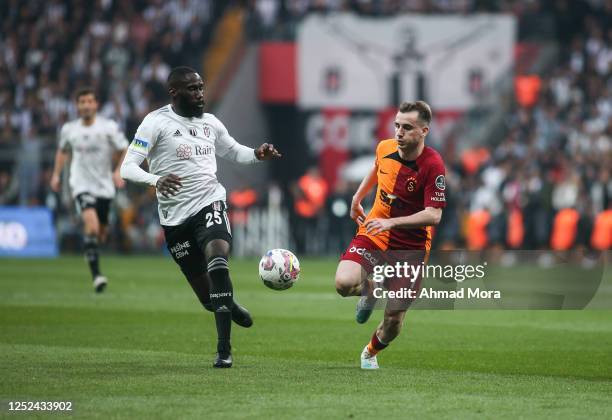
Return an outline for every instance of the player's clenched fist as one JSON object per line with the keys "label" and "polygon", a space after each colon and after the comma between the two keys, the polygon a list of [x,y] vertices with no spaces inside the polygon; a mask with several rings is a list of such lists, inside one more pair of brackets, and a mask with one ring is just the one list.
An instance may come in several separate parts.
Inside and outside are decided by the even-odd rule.
{"label": "player's clenched fist", "polygon": [[173,174],[168,174],[170,175],[163,176],[159,178],[156,185],[156,189],[165,197],[167,198],[172,195],[177,194],[182,186],[181,181],[179,177]]}

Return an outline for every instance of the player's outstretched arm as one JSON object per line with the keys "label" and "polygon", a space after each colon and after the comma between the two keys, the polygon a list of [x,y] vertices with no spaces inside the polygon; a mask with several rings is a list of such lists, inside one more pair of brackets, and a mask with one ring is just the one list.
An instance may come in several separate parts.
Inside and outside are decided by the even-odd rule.
{"label": "player's outstretched arm", "polygon": [[237,142],[229,133],[226,127],[218,119],[214,119],[214,125],[219,133],[216,139],[216,153],[225,159],[242,164],[252,164],[261,161],[281,157],[281,154],[276,150],[272,144],[264,143],[256,149],[245,146]]}
{"label": "player's outstretched arm", "polygon": [[352,199],[350,214],[350,216],[353,220],[359,224],[363,223],[366,217],[364,210],[360,202],[365,198],[372,188],[377,182],[377,172],[378,168],[375,163],[370,171],[362,181],[354,195]]}
{"label": "player's outstretched arm", "polygon": [[252,164],[257,162],[274,158],[278,158],[282,156],[272,144],[264,143],[256,149],[251,148],[238,143],[232,138],[228,136],[225,141],[219,141],[217,144],[218,147],[217,152],[220,156],[231,161],[242,164]]}
{"label": "player's outstretched arm", "polygon": [[381,218],[372,219],[367,222],[365,226],[368,234],[376,235],[381,232],[387,231],[391,229],[409,229],[436,225],[440,222],[442,213],[442,208],[426,207],[424,210],[408,216],[387,219]]}

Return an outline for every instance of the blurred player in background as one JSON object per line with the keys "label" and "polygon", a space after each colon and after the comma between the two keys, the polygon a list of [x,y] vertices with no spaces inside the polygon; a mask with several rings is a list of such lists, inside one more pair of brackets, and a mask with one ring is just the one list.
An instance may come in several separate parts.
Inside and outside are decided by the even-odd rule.
{"label": "blurred player in background", "polygon": [[119,167],[128,146],[128,141],[115,122],[97,115],[98,103],[95,91],[90,88],[82,88],[76,94],[76,102],[79,119],[65,123],[62,128],[51,181],[52,191],[59,192],[61,183],[61,173],[67,160],[71,154],[70,177],[69,182],[72,195],[75,201],[77,210],[81,216],[83,223],[84,244],[85,254],[92,276],[94,290],[99,293],[105,289],[108,279],[101,273],[99,259],[99,243],[106,240],[110,205],[115,193],[115,187],[121,188],[125,185],[119,173]]}
{"label": "blurred player in background", "polygon": [[[375,165],[361,183],[353,197],[350,215],[359,225],[357,233],[340,259],[335,278],[336,290],[343,296],[362,296],[357,306],[356,317],[358,323],[365,323],[370,317],[374,303],[372,292],[374,287],[368,275],[372,273],[374,266],[388,262],[393,251],[423,251],[421,261],[430,247],[431,236],[429,227],[439,223],[445,203],[445,168],[441,156],[433,149],[425,145],[425,138],[429,131],[432,115],[429,105],[422,101],[401,103],[395,119],[395,139],[381,141],[377,147]],[[388,301],[383,318],[361,355],[361,368],[366,369],[378,369],[376,355],[399,335],[408,304],[397,308]],[[378,184],[374,205],[367,217],[361,203],[375,184]]]}
{"label": "blurred player in background", "polygon": [[[233,300],[233,289],[229,274],[228,259],[232,237],[226,210],[226,191],[216,177],[217,164],[215,154],[243,165],[281,156],[274,147],[265,143],[255,150],[237,143],[229,134],[225,126],[214,115],[204,112],[204,84],[200,74],[188,67],[176,67],[168,75],[168,92],[171,98],[171,103],[147,115],[138,129],[121,168],[121,175],[127,180],[156,187],[159,206],[159,218],[164,231],[168,248],[205,309],[214,312],[218,337],[217,355],[212,366],[222,368],[232,367],[230,337],[232,320],[243,327],[250,327],[252,323],[250,313]],[[139,167],[146,158],[149,164],[150,174]]]}

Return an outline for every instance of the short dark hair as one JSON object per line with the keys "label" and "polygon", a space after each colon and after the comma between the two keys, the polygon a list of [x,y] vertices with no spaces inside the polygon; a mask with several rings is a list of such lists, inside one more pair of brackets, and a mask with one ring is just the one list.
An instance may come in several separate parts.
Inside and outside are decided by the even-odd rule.
{"label": "short dark hair", "polygon": [[94,88],[89,86],[78,88],[75,94],[75,101],[79,102],[77,101],[83,96],[92,94],[97,101],[97,96],[96,92]]}
{"label": "short dark hair", "polygon": [[417,111],[419,120],[427,125],[431,124],[432,116],[432,112],[430,106],[426,102],[422,101],[417,101],[413,102],[404,102],[400,104],[399,109],[399,113],[407,113],[413,111]]}
{"label": "short dark hair", "polygon": [[176,87],[176,84],[182,82],[188,74],[197,73],[196,69],[186,66],[179,66],[172,69],[169,74],[167,80],[167,87]]}

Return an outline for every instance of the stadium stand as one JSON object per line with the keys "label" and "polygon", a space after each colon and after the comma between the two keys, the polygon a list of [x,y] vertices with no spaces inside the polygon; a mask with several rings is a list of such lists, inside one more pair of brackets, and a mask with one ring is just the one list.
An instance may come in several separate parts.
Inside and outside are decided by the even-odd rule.
{"label": "stadium stand", "polygon": [[[555,43],[557,58],[538,74],[527,68],[515,68],[514,90],[503,100],[511,105],[502,122],[501,136],[445,156],[448,166],[449,206],[437,231],[436,247],[492,247],[533,249],[566,247],[609,248],[609,215],[612,199],[612,109],[610,76],[612,63],[612,1],[533,1],[357,0],[256,0],[245,2],[215,2],[207,0],[73,1],[7,0],[0,4],[0,205],[45,205],[56,210],[59,232],[69,250],[75,224],[67,205],[69,196],[64,193],[60,200],[48,190],[50,166],[59,127],[76,114],[70,95],[79,85],[93,85],[99,92],[101,114],[117,120],[130,138],[145,114],[165,102],[164,80],[171,67],[180,63],[201,69],[204,55],[217,26],[230,4],[243,10],[246,41],[290,39],[295,36],[295,24],[309,14],[349,11],[368,16],[384,17],[405,13],[457,13],[498,12],[515,14],[519,23],[519,41]],[[153,192],[133,187],[119,194],[114,248],[142,250],[162,249]],[[326,230],[334,216],[330,200],[323,208],[318,229]],[[328,200],[348,199],[345,183],[340,191],[331,191]],[[471,224],[479,225],[480,236],[468,239]],[[288,181],[298,180],[303,173],[287,174]],[[293,207],[287,191],[285,207],[289,212]],[[558,229],[571,233],[564,239]],[[222,63],[214,62],[215,69],[222,68]],[[254,207],[266,205],[263,198]],[[574,217],[566,217],[570,208]]]}

